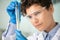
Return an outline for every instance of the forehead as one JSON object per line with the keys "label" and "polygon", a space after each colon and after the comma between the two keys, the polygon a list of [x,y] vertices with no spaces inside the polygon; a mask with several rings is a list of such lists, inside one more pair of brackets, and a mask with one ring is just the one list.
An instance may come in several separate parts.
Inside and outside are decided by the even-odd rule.
{"label": "forehead", "polygon": [[26,12],[28,15],[37,11],[41,10],[43,7],[39,5],[35,4],[26,9]]}
{"label": "forehead", "polygon": [[25,9],[27,10],[28,9],[30,9],[41,8],[43,7],[37,4],[34,4],[29,7]]}

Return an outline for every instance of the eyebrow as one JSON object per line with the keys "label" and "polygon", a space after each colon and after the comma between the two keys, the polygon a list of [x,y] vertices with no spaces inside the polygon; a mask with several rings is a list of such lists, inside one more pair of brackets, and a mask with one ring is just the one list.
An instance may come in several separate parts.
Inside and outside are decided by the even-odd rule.
{"label": "eyebrow", "polygon": [[[30,15],[33,14],[39,13],[40,10],[38,10],[34,12],[30,14]],[[28,17],[29,15],[25,15]]]}
{"label": "eyebrow", "polygon": [[40,10],[36,11],[33,13],[32,14],[40,13]]}
{"label": "eyebrow", "polygon": [[[30,14],[38,13],[41,12],[41,8],[40,10],[38,10]],[[46,8],[44,7],[43,7],[42,10]]]}
{"label": "eyebrow", "polygon": [[[35,14],[40,12],[39,11],[41,12],[41,9],[38,10],[33,12],[30,14],[34,14],[35,12]],[[41,8],[44,9],[45,9],[45,7]],[[28,15],[27,14],[27,16],[28,16]]]}

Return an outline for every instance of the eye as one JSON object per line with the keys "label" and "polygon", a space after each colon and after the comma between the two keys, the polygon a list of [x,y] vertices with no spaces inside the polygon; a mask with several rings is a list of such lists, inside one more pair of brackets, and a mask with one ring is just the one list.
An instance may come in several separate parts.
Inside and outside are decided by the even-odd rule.
{"label": "eye", "polygon": [[31,16],[27,16],[27,18],[31,19],[33,17]]}
{"label": "eye", "polygon": [[34,15],[39,15],[41,13],[39,12],[35,12]]}

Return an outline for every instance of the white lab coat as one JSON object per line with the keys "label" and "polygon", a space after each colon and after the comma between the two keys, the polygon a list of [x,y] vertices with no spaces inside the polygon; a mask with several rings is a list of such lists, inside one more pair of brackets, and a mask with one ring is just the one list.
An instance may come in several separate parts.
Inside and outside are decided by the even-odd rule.
{"label": "white lab coat", "polygon": [[10,23],[6,26],[8,26],[4,32],[3,32],[2,36],[2,40],[16,40],[16,35],[14,31],[16,30],[16,24]]}
{"label": "white lab coat", "polygon": [[39,32],[41,33],[37,32],[35,33],[31,36],[30,36],[26,39],[31,40],[44,40],[44,38],[42,34],[44,32]]}
{"label": "white lab coat", "polygon": [[[41,32],[38,36],[38,33],[34,33],[33,35],[28,37],[28,40],[44,40],[43,34]],[[59,28],[54,36],[51,40],[60,40],[60,28]]]}
{"label": "white lab coat", "polygon": [[[5,33],[2,34],[2,40],[16,40],[16,38],[15,37],[16,35],[15,35],[14,30],[16,29],[16,25],[12,23],[11,22],[9,27],[10,27],[9,30],[8,29],[6,30]],[[28,40],[44,40],[43,34],[42,34],[43,32],[40,32],[40,33],[34,33],[32,36],[27,37]],[[60,28],[57,30],[57,32],[55,33],[54,37],[51,40],[60,40]],[[8,33],[6,32],[8,30]],[[6,34],[6,36],[4,36]],[[7,33],[7,34],[6,33]]]}

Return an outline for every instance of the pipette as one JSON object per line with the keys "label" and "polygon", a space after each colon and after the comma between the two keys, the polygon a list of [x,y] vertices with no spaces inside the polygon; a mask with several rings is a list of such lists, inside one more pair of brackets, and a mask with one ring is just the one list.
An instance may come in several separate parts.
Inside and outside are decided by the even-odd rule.
{"label": "pipette", "polygon": [[17,25],[16,23],[17,29],[18,31],[19,29],[20,24],[19,26],[20,23],[20,18],[21,16],[20,11],[18,7],[19,7],[18,4],[19,6],[18,2],[19,4],[20,0],[17,0],[18,3],[16,3],[15,11],[16,15],[16,21]]}

